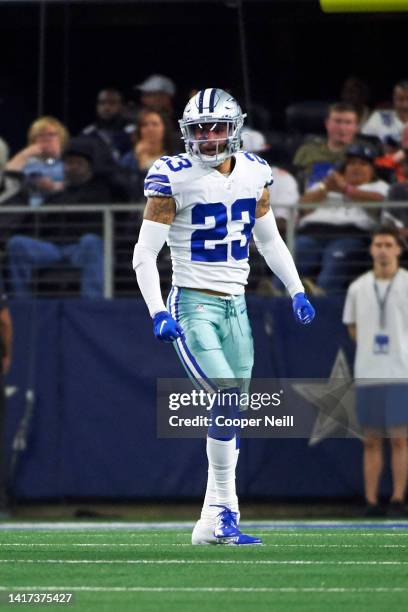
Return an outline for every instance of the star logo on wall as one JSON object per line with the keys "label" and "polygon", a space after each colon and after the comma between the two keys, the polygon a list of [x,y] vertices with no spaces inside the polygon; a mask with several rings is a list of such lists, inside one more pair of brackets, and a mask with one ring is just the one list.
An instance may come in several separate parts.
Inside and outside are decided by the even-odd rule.
{"label": "star logo on wall", "polygon": [[5,394],[6,398],[12,397],[14,395],[18,392],[18,387],[14,386],[6,386],[5,389]]}
{"label": "star logo on wall", "polygon": [[297,383],[293,385],[294,390],[317,409],[317,414],[313,429],[309,439],[309,446],[313,446],[328,437],[342,437],[346,438],[355,437],[362,439],[362,433],[356,417],[355,402],[355,393],[354,382],[343,350],[339,349],[329,377],[324,383],[318,382]]}

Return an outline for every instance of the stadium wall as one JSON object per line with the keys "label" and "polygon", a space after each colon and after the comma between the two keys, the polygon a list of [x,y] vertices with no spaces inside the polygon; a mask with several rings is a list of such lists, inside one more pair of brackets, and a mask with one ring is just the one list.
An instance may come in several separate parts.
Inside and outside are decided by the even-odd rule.
{"label": "stadium wall", "polygon": [[[184,372],[171,346],[158,344],[154,338],[144,304],[138,299],[107,301],[66,300],[13,301],[10,305],[15,327],[14,364],[7,381],[9,395],[6,438],[8,457],[16,462],[12,485],[16,497],[31,499],[58,498],[155,498],[166,499],[198,497],[202,494],[206,477],[204,440],[182,440],[156,439],[155,394],[156,378],[184,377]],[[305,439],[242,440],[238,486],[242,497],[349,497],[362,494],[361,443],[355,439],[328,439],[311,448]],[[254,372],[255,377],[329,377],[339,346],[343,348],[351,361],[353,348],[341,323],[342,298],[315,298],[319,316],[311,328],[301,328],[294,323],[289,302],[286,298],[271,299],[252,296],[248,298],[248,308],[253,327],[256,354]],[[27,407],[26,391],[34,389],[33,413],[27,429],[27,449],[17,453],[12,448],[13,439]]]}

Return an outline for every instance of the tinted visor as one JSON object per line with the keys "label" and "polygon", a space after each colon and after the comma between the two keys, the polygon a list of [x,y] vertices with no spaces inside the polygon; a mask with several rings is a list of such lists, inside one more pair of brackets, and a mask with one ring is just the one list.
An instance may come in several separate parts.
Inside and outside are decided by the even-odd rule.
{"label": "tinted visor", "polygon": [[225,121],[216,122],[210,121],[212,122],[199,122],[190,124],[186,126],[189,141],[190,140],[200,142],[205,142],[213,140],[216,141],[225,141],[233,135],[234,123]]}

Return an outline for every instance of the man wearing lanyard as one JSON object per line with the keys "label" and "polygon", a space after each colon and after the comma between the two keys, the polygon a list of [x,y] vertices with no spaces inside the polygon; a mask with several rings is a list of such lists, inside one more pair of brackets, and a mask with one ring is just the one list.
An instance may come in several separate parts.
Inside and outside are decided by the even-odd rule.
{"label": "man wearing lanyard", "polygon": [[387,511],[387,516],[405,516],[404,506],[408,469],[408,449],[407,445],[408,419],[408,271],[399,267],[401,248],[397,232],[392,227],[379,228],[373,235],[370,250],[374,268],[356,279],[349,287],[344,308],[343,321],[348,327],[350,335],[357,345],[354,369],[356,385],[357,414],[364,433],[364,471],[365,493],[367,505],[366,516],[379,516],[384,513],[379,503],[379,486],[383,465],[383,440],[390,437],[393,490]]}

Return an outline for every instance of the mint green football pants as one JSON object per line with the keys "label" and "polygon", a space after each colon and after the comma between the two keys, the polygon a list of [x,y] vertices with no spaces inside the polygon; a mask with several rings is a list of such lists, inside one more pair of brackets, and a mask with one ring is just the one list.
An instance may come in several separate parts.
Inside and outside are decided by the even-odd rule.
{"label": "mint green football pants", "polygon": [[179,338],[174,344],[179,357],[188,374],[198,387],[211,392],[224,388],[239,387],[241,392],[248,392],[254,359],[253,339],[244,295],[223,297],[210,295],[196,290],[173,287],[166,302],[170,313],[181,325],[185,334],[185,338]]}

